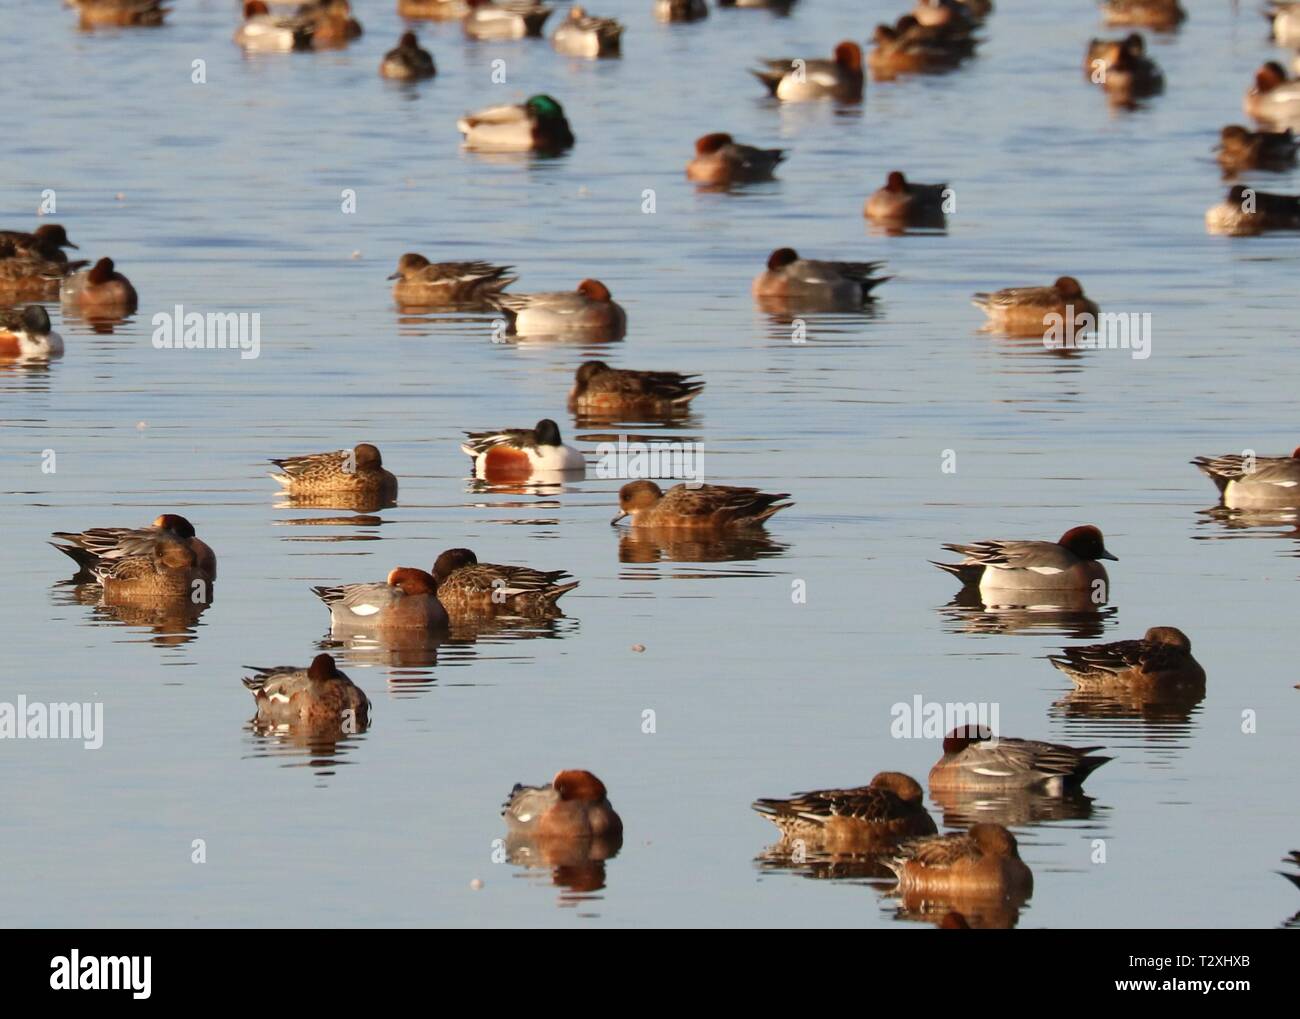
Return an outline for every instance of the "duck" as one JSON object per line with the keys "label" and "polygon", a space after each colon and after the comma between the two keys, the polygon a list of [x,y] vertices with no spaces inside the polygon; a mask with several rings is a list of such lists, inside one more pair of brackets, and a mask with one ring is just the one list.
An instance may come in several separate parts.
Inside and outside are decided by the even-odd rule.
{"label": "duck", "polygon": [[630,517],[632,527],[678,528],[700,531],[716,531],[757,527],[781,510],[794,504],[780,501],[789,498],[789,493],[766,493],[752,487],[677,484],[665,492],[652,480],[637,480],[625,484],[619,491],[619,512],[610,522],[615,526],[625,517]]}
{"label": "duck", "polygon": [[163,0],[69,0],[80,14],[80,28],[87,29],[102,27],[156,27],[162,25],[170,9],[162,6]]}
{"label": "duck", "polygon": [[690,22],[708,18],[708,7],[705,0],[654,0],[653,11],[655,19],[663,23],[673,22]]}
{"label": "duck", "polygon": [[334,493],[370,496],[386,501],[395,499],[398,488],[397,477],[384,467],[380,450],[371,443],[360,443],[350,450],[342,450],[270,460],[279,470],[270,475],[288,494],[309,496]]}
{"label": "duck", "polygon": [[1103,87],[1113,102],[1128,104],[1137,99],[1157,94],[1164,89],[1163,76],[1156,64],[1146,56],[1145,42],[1140,34],[1135,32],[1120,40],[1092,40],[1087,51],[1089,79]]}
{"label": "duck", "polygon": [[90,571],[102,588],[105,600],[110,602],[131,601],[189,601],[197,605],[210,601],[210,581],[198,569],[195,553],[187,542],[168,537],[152,542],[114,558],[100,558]]}
{"label": "duck", "polygon": [[1216,148],[1217,159],[1226,172],[1230,174],[1250,169],[1271,170],[1286,170],[1296,165],[1297,141],[1290,128],[1279,131],[1251,131],[1240,125],[1227,125],[1222,129],[1219,144]]}
{"label": "duck", "polygon": [[650,416],[669,415],[686,411],[691,401],[700,395],[705,383],[696,376],[669,371],[650,371],[612,368],[603,361],[591,360],[583,363],[576,371],[574,384],[568,396],[568,408],[575,413],[638,413]]}
{"label": "duck", "polygon": [[1222,503],[1226,509],[1261,509],[1300,506],[1300,447],[1288,455],[1223,454],[1216,456],[1198,456],[1190,462],[1215,483]]}
{"label": "duck", "polygon": [[919,0],[910,15],[923,27],[954,28],[970,29],[975,19],[970,9],[956,0]]}
{"label": "duck", "polygon": [[85,314],[123,316],[134,313],[138,306],[138,296],[133,286],[125,276],[118,272],[112,259],[102,257],[90,269],[77,272],[63,279],[60,288],[60,301],[65,306],[69,306]]}
{"label": "duck", "polygon": [[786,157],[786,149],[762,149],[735,142],[729,133],[716,132],[699,137],[695,144],[695,156],[686,166],[687,179],[706,185],[721,186],[767,180],[771,179],[775,169]]}
{"label": "duck", "polygon": [[901,171],[895,170],[888,174],[884,185],[869,196],[864,205],[864,216],[871,220],[893,226],[931,226],[942,227],[945,221],[944,202],[951,193],[948,184],[922,184],[909,181]]}
{"label": "duck", "polygon": [[540,94],[531,97],[522,104],[492,106],[466,115],[458,121],[458,129],[464,136],[464,144],[471,149],[494,151],[531,151],[547,154],[557,154],[573,146],[575,139],[561,105],[552,96]]}
{"label": "duck", "polygon": [[202,578],[210,581],[216,579],[217,567],[215,554],[209,545],[197,537],[195,527],[186,517],[173,513],[164,513],[155,518],[151,525],[143,528],[99,527],[80,532],[53,532],[52,537],[60,540],[49,543],[76,562],[80,569],[91,572],[103,563],[142,552],[162,542],[181,542],[193,552],[195,569]]}
{"label": "duck", "polygon": [[944,544],[942,548],[963,555],[963,560],[957,564],[933,562],[935,566],[957,577],[965,587],[977,587],[981,594],[989,594],[1008,590],[1045,593],[1066,591],[1097,592],[1099,583],[1108,587],[1108,574],[1099,559],[1118,561],[1116,556],[1105,549],[1102,532],[1093,525],[1081,525],[1067,530],[1057,542],[1030,540],[988,540],[967,544]]}
{"label": "duck", "polygon": [[85,260],[72,261],[51,259],[37,252],[19,253],[11,242],[0,242],[0,298],[6,301],[37,300],[57,294],[61,280],[89,264]]}
{"label": "duck", "polygon": [[476,614],[499,611],[527,615],[545,614],[552,611],[560,597],[579,586],[579,581],[568,581],[570,574],[566,571],[541,571],[525,566],[515,566],[480,563],[472,550],[463,548],[446,549],[439,555],[430,572],[437,579],[439,600],[451,614]]}
{"label": "duck", "polygon": [[1188,16],[1177,0],[1106,0],[1102,11],[1104,22],[1110,26],[1134,25],[1165,31],[1176,29]]}
{"label": "duck", "polygon": [[310,0],[299,7],[299,16],[306,18],[310,25],[310,45],[313,50],[340,49],[363,34],[362,26],[352,15],[349,0]]}
{"label": "duck", "polygon": [[397,47],[387,52],[380,66],[379,72],[382,77],[397,80],[409,81],[434,77],[437,73],[432,55],[420,46],[415,32],[407,31],[400,37]]}
{"label": "duck", "polygon": [[826,98],[849,102],[860,100],[864,89],[863,59],[861,47],[855,42],[846,40],[836,46],[831,59],[763,59],[763,68],[750,71],[768,88],[772,96],[784,102],[796,102]]}
{"label": "duck", "polygon": [[573,56],[594,58],[620,55],[623,25],[615,19],[589,16],[583,7],[576,5],[571,8],[567,17],[560,23],[552,37],[552,45],[558,52]]}
{"label": "duck", "polygon": [[956,895],[1026,896],[1032,892],[1033,880],[1032,873],[1019,857],[1016,839],[1009,830],[998,824],[979,822],[971,825],[965,833],[926,836],[902,842],[892,854],[884,857],[882,862],[894,872],[901,890],[925,893],[937,897]]}
{"label": "duck", "polygon": [[1030,789],[1055,797],[1078,789],[1092,772],[1113,758],[1094,755],[1094,751],[1105,749],[1100,746],[1078,748],[1045,742],[992,736],[988,729],[977,726],[958,726],[943,740],[943,756],[931,769],[928,780],[931,791],[993,791],[1011,789]]}
{"label": "duck", "polygon": [[312,25],[309,18],[295,14],[272,14],[265,0],[246,0],[243,6],[244,21],[235,32],[233,41],[247,52],[286,52],[311,49],[312,41]]}
{"label": "duck", "polygon": [[959,27],[922,26],[913,15],[904,15],[894,26],[878,24],[873,34],[874,45],[867,58],[868,67],[877,78],[890,79],[901,73],[935,73],[952,69],[974,52],[976,42],[967,29]]}
{"label": "duck", "polygon": [[292,666],[261,667],[244,666],[255,674],[241,679],[254,696],[258,721],[276,724],[304,724],[311,726],[334,724],[353,724],[361,731],[368,726],[371,707],[370,699],[348,676],[338,669],[335,658],[323,653],[316,656],[307,668]]}
{"label": "duck", "polygon": [[398,567],[391,570],[384,583],[357,583],[333,586],[316,586],[311,589],[330,609],[332,627],[340,629],[413,629],[428,630],[446,627],[449,617],[436,596],[437,580],[425,571],[409,567]]}
{"label": "duck", "polygon": [[1277,61],[1269,61],[1262,65],[1256,73],[1252,87],[1247,91],[1243,104],[1244,111],[1250,116],[1261,122],[1295,123],[1300,120],[1300,79],[1289,79],[1286,70]]}
{"label": "duck", "polygon": [[63,263],[67,263],[68,257],[62,249],[67,248],[77,250],[78,246],[69,240],[64,226],[57,224],[43,224],[32,232],[4,230],[0,232],[0,250],[6,253],[3,257],[10,257],[15,254],[20,255],[36,255],[48,261]]}
{"label": "duck", "polygon": [[782,298],[861,306],[871,299],[871,290],[892,277],[875,275],[884,263],[872,262],[821,261],[800,258],[793,248],[778,248],[770,254],[765,270],[754,279],[751,290],[755,298]]}
{"label": "duck", "polygon": [[490,481],[525,480],[535,473],[585,473],[585,459],[580,451],[563,443],[558,425],[552,419],[542,419],[531,429],[506,429],[494,432],[466,432],[467,440],[461,444],[461,450],[473,459],[476,476]]}
{"label": "duck", "polygon": [[54,331],[47,311],[40,304],[32,304],[19,311],[0,308],[0,358],[14,358],[26,360],[45,359],[61,356],[65,350],[61,336]]}
{"label": "duck", "polygon": [[509,332],[519,336],[557,336],[594,334],[602,339],[619,339],[626,333],[627,316],[621,305],[613,301],[609,288],[601,280],[583,279],[573,291],[494,295],[493,302],[506,316]]}
{"label": "duck", "polygon": [[513,266],[500,266],[481,261],[466,261],[433,263],[420,253],[408,252],[400,257],[396,271],[387,278],[398,281],[393,286],[393,295],[398,304],[426,306],[487,303],[518,278],[511,275]]}
{"label": "duck", "polygon": [[1190,639],[1179,628],[1167,626],[1149,627],[1141,639],[1065,648],[1060,654],[1048,656],[1048,661],[1071,679],[1077,688],[1087,690],[1107,690],[1117,688],[1140,688],[1158,690],[1180,687],[1205,687],[1206,672],[1193,656]]}
{"label": "duck", "polygon": [[934,821],[924,807],[922,788],[913,778],[898,772],[880,772],[865,786],[796,793],[790,798],[763,798],[755,801],[750,807],[778,827],[784,840],[803,840],[811,845],[841,852],[876,852],[893,845],[901,838],[930,835],[937,831]]}
{"label": "duck", "polygon": [[990,293],[982,292],[973,295],[972,302],[988,316],[988,328],[1010,333],[1029,335],[1048,332],[1062,323],[1090,318],[1094,324],[1099,311],[1098,305],[1086,296],[1079,281],[1071,276],[1061,276],[1051,286],[1032,286],[1007,288]]}
{"label": "duck", "polygon": [[545,23],[554,9],[529,0],[512,0],[498,4],[492,0],[467,0],[469,11],[462,23],[465,34],[473,39],[488,40],[517,39],[527,37],[540,37]]}
{"label": "duck", "polygon": [[1300,229],[1300,196],[1269,193],[1239,185],[1233,185],[1224,200],[1208,209],[1205,217],[1207,233],[1234,236],[1251,236],[1272,230],[1289,230]]}
{"label": "duck", "polygon": [[537,840],[622,840],[623,822],[610,803],[605,785],[593,773],[583,770],[561,770],[547,786],[528,786],[516,783],[503,807],[502,814],[511,830]]}

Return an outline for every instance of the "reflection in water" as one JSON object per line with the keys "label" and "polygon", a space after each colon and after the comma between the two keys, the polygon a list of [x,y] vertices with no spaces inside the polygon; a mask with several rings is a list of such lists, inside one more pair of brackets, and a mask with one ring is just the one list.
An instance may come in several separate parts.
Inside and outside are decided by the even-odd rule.
{"label": "reflection in water", "polygon": [[283,759],[283,767],[310,767],[321,777],[331,775],[338,766],[351,763],[344,759],[350,754],[350,744],[358,744],[364,741],[365,725],[358,726],[356,732],[346,732],[340,722],[313,725],[266,722],[255,718],[244,724],[253,750],[246,757]]}
{"label": "reflection in water", "polygon": [[945,630],[950,633],[1001,634],[1031,632],[1083,639],[1099,637],[1117,621],[1117,606],[1094,606],[1087,593],[1053,592],[1050,596],[1058,603],[1027,606],[989,606],[982,601],[977,589],[963,588],[949,603],[937,609],[946,619]]}
{"label": "reflection in water", "polygon": [[[731,533],[702,533],[676,528],[634,527],[619,532],[619,562],[649,564],[662,561],[679,562],[729,562],[754,561],[781,556],[789,550],[790,545],[776,541],[763,531],[755,530]],[[624,572],[623,576],[645,579],[661,575],[646,571]],[[690,573],[683,576],[703,576],[716,574]]]}
{"label": "reflection in water", "polygon": [[1060,795],[1052,795],[1024,789],[1012,789],[994,792],[960,791],[931,789],[931,798],[942,811],[944,826],[964,828],[979,822],[997,823],[1006,827],[1021,826],[1049,821],[1084,820],[1092,818],[1094,798],[1078,790],[1070,790]]}
{"label": "reflection in water", "polygon": [[[287,495],[276,493],[275,509],[330,509],[347,510],[359,514],[368,514],[396,506],[396,500],[371,493],[348,493],[337,492],[311,495]],[[380,518],[334,518],[346,522],[358,522],[372,519],[379,523]],[[306,518],[296,522],[309,523],[327,522],[330,518],[315,519]]]}
{"label": "reflection in water", "polygon": [[[1295,872],[1281,871],[1279,873],[1300,890],[1300,851],[1294,849],[1281,861],[1293,868]],[[1300,910],[1282,923],[1282,927],[1290,929],[1300,929]]]}
{"label": "reflection in water", "polygon": [[187,598],[156,601],[126,600],[114,601],[106,597],[101,586],[83,570],[71,579],[55,583],[51,588],[53,603],[66,605],[77,604],[93,607],[88,619],[92,623],[108,623],[149,630],[154,635],[149,642],[160,647],[178,646],[193,641],[197,634],[199,619],[211,603],[211,595],[208,602],[196,604]]}
{"label": "reflection in water", "polygon": [[940,928],[1011,929],[1018,923],[1020,912],[1030,897],[1030,893],[1020,892],[1006,896],[945,893],[941,896],[913,891],[901,892],[894,891],[889,897],[900,902],[893,916],[899,920],[931,923]]}
{"label": "reflection in water", "polygon": [[[318,647],[331,653],[343,663],[365,667],[384,666],[392,668],[425,670],[437,665],[439,647],[449,638],[446,630],[427,630],[419,628],[395,628],[384,630],[356,630],[332,626],[330,633],[318,642]],[[434,679],[430,673],[419,679],[413,677],[403,682],[430,682]]]}
{"label": "reflection in water", "polygon": [[592,894],[605,888],[606,882],[606,861],[615,857],[621,849],[622,837],[581,839],[535,838],[513,829],[507,836],[504,843],[508,862],[529,871],[549,871],[550,883],[562,890],[557,903],[562,907],[571,908],[593,901],[599,901],[604,896]]}
{"label": "reflection in water", "polygon": [[871,880],[893,880],[893,874],[883,862],[883,853],[861,853],[831,852],[820,849],[807,849],[790,840],[783,839],[767,848],[754,859],[761,872],[788,873],[816,880],[866,881]]}
{"label": "reflection in water", "polygon": [[1300,558],[1300,508],[1284,508],[1240,510],[1228,509],[1222,506],[1216,506],[1199,512],[1197,523],[1201,528],[1212,528],[1228,533],[1200,533],[1192,535],[1194,540],[1215,540],[1237,538],[1288,539],[1296,542],[1296,547],[1289,551],[1289,555]]}

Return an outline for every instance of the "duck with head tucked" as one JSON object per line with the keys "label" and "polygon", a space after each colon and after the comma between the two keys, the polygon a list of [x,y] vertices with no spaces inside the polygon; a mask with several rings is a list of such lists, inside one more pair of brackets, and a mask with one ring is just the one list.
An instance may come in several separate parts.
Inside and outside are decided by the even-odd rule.
{"label": "duck with head tucked", "polygon": [[511,151],[556,154],[574,146],[575,139],[561,105],[549,95],[539,94],[531,97],[522,104],[498,105],[467,114],[458,121],[458,129],[464,136],[464,144],[468,149],[507,152]]}

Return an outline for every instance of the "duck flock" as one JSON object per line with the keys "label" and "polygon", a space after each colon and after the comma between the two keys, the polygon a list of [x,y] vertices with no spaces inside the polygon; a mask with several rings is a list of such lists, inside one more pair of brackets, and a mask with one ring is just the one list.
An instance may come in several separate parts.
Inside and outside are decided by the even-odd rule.
{"label": "duck flock", "polygon": [[[932,909],[943,927],[990,923],[1028,898],[1034,881],[1007,826],[979,819],[956,833],[939,834],[915,778],[883,769],[866,785],[758,798],[752,808],[780,830],[774,858],[819,854],[894,875],[899,892]],[[498,617],[554,618],[561,598],[579,585],[566,571],[483,562],[468,548],[449,548],[428,567],[394,566],[384,578],[315,586],[335,635],[364,634],[383,641]],[[957,72],[997,21],[991,0],[919,0],[914,9],[875,29],[866,51],[853,40],[829,41],[824,53],[756,60],[751,73],[778,103],[863,103],[868,80]],[[44,304],[51,301],[91,322],[112,323],[138,311],[138,291],[109,256],[83,260],[63,224],[46,223],[29,230],[0,230],[0,357],[30,361],[76,355],[55,332]],[[566,292],[516,292],[514,267],[482,261],[439,261],[437,251],[397,256],[391,294],[401,309],[486,311],[514,338],[618,340],[629,331],[628,315],[602,280],[588,277]],[[942,545],[955,559],[937,563],[974,603],[1007,609],[1090,611],[1108,600],[1110,552],[1098,527],[1079,523],[1058,538],[988,539]],[[186,517],[167,511],[145,526],[113,522],[52,536],[107,605],[207,604],[217,584],[217,556]],[[411,26],[379,62],[380,75],[417,86],[438,77],[436,57],[422,46],[415,30],[424,20],[459,21],[470,39],[546,39],[566,57],[620,60],[624,25],[574,6],[565,15],[532,0],[397,0],[397,11]],[[1032,796],[1051,801],[1077,796],[1085,779],[1110,759],[1101,749],[1005,737],[973,722],[950,730],[927,782],[932,797]],[[620,851],[624,826],[601,780],[586,769],[563,767],[548,784],[515,786],[503,809],[512,842],[551,862],[601,861]],[[1180,628],[1155,624],[1141,638],[1066,648],[1049,660],[1080,689],[1146,702],[1203,697],[1207,677]],[[641,477],[622,486],[613,523],[668,536],[706,537],[758,531],[793,504],[789,493],[691,482],[667,486]],[[355,733],[370,725],[371,701],[326,652],[306,665],[253,668],[243,682],[254,697],[258,726]],[[1128,34],[1091,40],[1083,55],[1083,73],[1120,108],[1156,101],[1166,85],[1141,32],[1175,32],[1188,16],[1177,0],[1110,0],[1102,5],[1104,23]],[[373,443],[272,459],[270,474],[285,496],[299,505],[368,511],[397,504],[399,481]],[[566,408],[580,419],[672,421],[705,395],[705,379],[682,371],[621,369],[593,359],[576,366]],[[882,263],[812,259],[786,247],[772,251],[751,285],[757,304],[791,314],[864,308],[888,279]],[[1245,91],[1244,110],[1256,126],[1224,126],[1217,156],[1227,177],[1292,168],[1298,150],[1290,125],[1300,124],[1300,84],[1280,62],[1268,61]],[[347,0],[248,0],[232,20],[233,42],[249,52],[321,51],[358,45],[365,33]],[[583,477],[588,465],[581,451],[565,443],[555,419],[466,434],[461,447],[482,483],[510,486]],[[582,147],[582,123],[571,124],[560,97],[536,93],[521,103],[481,108],[455,122],[467,150],[553,155]],[[1103,312],[1074,276],[974,294],[992,332],[1046,339],[1055,328],[1096,329]],[[1195,458],[1227,509],[1263,510],[1300,506],[1300,451],[1272,456],[1228,453]],[[700,137],[683,157],[684,175],[701,188],[732,194],[774,176],[790,152],[746,143],[721,129]],[[943,230],[953,196],[946,182],[920,183],[896,169],[864,200],[863,217],[897,235]],[[1300,198],[1237,184],[1205,216],[1209,231],[1239,235],[1300,228]],[[160,26],[185,15],[159,0],[69,0],[84,29]],[[1268,7],[1277,43],[1300,48],[1300,2]],[[653,0],[655,18],[688,23],[710,16],[705,0]],[[727,6],[788,8],[793,0],[736,0]]]}

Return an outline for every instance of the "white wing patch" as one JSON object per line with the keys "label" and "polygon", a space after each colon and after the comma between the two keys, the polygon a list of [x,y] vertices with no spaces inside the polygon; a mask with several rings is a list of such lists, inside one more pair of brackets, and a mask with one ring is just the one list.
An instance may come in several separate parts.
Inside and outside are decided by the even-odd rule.
{"label": "white wing patch", "polygon": [[380,612],[380,607],[369,603],[365,603],[348,607],[352,614],[360,616],[370,616]]}
{"label": "white wing patch", "polygon": [[1032,572],[1042,575],[1054,575],[1064,572],[1062,569],[1048,566],[1032,566],[1027,568]]}

